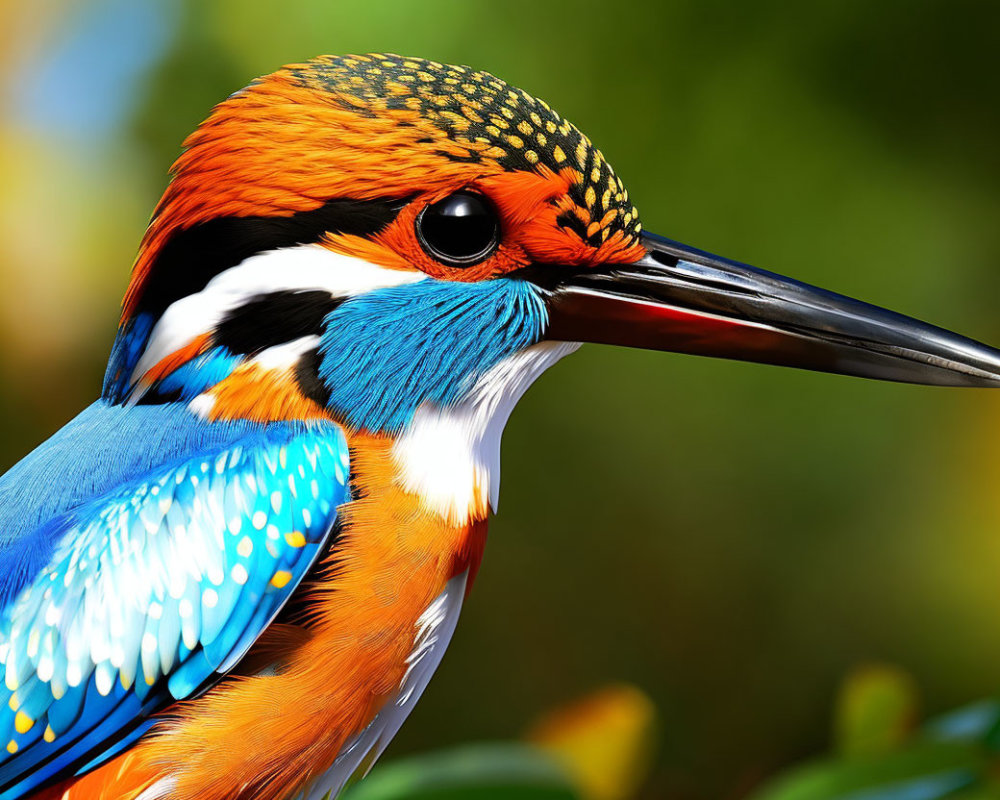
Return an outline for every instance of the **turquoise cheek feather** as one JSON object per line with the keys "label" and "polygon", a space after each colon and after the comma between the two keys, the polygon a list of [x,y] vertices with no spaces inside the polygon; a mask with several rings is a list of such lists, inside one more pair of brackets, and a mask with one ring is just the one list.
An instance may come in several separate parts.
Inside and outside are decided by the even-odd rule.
{"label": "turquoise cheek feather", "polygon": [[351,426],[377,433],[397,433],[410,421],[418,407],[426,402],[445,407],[458,401],[480,376],[504,359],[540,341],[547,323],[545,306],[535,287],[516,279],[496,279],[473,284],[428,279],[415,284],[376,290],[349,300],[328,316],[320,350],[320,376],[330,395],[329,406],[336,416]]}

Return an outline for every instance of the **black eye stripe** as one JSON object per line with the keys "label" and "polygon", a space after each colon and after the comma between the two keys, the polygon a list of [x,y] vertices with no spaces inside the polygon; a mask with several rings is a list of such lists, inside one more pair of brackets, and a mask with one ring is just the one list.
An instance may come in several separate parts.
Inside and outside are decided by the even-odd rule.
{"label": "black eye stripe", "polygon": [[430,256],[447,265],[455,267],[465,267],[479,263],[495,252],[500,240],[500,224],[497,212],[486,198],[479,194],[466,191],[460,191],[424,208],[416,220],[416,233],[423,248]]}
{"label": "black eye stripe", "polygon": [[368,200],[334,199],[311,211],[299,212],[286,217],[221,217],[175,231],[157,255],[137,309],[138,313],[149,312],[157,319],[173,302],[201,291],[213,277],[258,253],[274,249],[318,242],[328,232],[370,237],[385,229],[410,200],[406,198]]}

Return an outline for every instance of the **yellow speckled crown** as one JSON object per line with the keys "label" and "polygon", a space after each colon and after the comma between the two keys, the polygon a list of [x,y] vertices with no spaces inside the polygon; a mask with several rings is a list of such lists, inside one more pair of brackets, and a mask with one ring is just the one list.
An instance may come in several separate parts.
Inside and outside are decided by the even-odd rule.
{"label": "yellow speckled crown", "polygon": [[298,81],[311,88],[328,92],[356,113],[375,116],[387,110],[411,110],[445,134],[456,146],[438,152],[451,160],[473,163],[493,162],[508,171],[547,169],[558,173],[570,169],[574,176],[570,192],[576,204],[590,214],[589,224],[574,214],[561,214],[559,224],[574,229],[587,244],[597,246],[617,229],[629,240],[634,240],[642,229],[636,208],[629,203],[628,192],[601,153],[582,132],[540,100],[488,73],[426,60],[386,54],[371,54],[362,56],[323,56],[291,70]]}

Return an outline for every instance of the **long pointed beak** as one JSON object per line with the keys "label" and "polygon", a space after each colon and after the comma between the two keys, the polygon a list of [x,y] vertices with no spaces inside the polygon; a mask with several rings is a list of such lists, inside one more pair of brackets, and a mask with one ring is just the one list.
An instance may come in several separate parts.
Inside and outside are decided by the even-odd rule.
{"label": "long pointed beak", "polygon": [[577,270],[539,281],[550,311],[546,339],[613,344],[750,361],[901,382],[955,386],[1000,387],[1000,350],[887,310],[651,235],[642,235],[647,254],[634,264]]}

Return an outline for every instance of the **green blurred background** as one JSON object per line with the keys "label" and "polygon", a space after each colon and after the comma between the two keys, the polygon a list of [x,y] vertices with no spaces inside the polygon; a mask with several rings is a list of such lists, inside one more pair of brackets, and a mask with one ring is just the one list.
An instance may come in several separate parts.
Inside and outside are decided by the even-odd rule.
{"label": "green blurred background", "polygon": [[[1000,67],[1000,3],[965,0],[661,1],[604,3],[342,2],[331,0],[9,0],[0,3],[0,336],[0,465],[7,467],[96,397],[132,255],[182,139],[217,102],[262,72],[321,53],[391,51],[484,68],[546,99],[590,135],[626,182],[649,230],[925,318],[974,337],[1000,344]],[[784,766],[826,748],[831,699],[841,676],[859,662],[891,661],[915,676],[931,713],[995,692],[1000,686],[1000,453],[1000,394],[891,385],[764,367],[589,346],[551,372],[521,403],[505,435],[502,501],[481,575],[444,665],[389,754],[517,734],[538,711],[612,681],[628,681],[650,694],[661,718],[657,765],[647,797],[738,798]]]}

